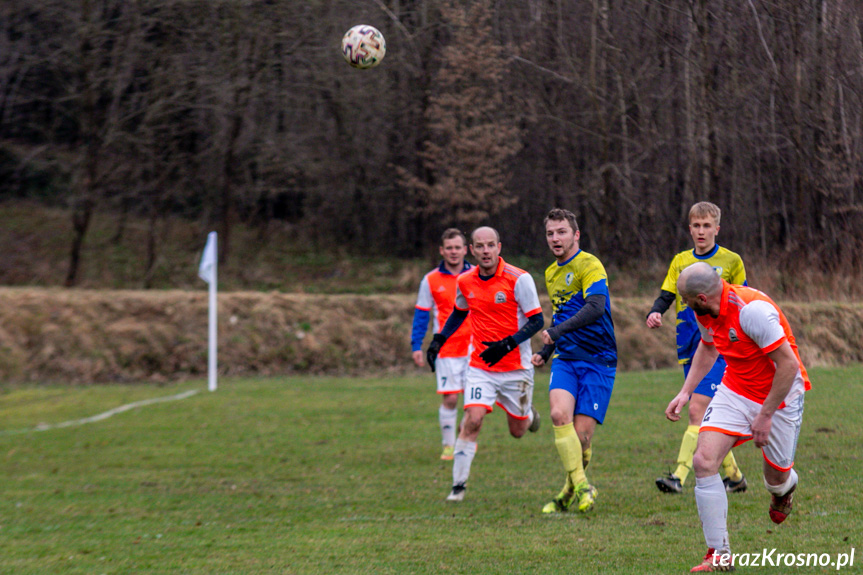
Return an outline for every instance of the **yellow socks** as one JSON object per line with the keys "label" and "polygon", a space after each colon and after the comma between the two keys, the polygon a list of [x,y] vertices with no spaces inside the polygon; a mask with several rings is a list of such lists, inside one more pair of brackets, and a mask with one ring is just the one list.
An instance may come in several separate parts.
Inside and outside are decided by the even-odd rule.
{"label": "yellow socks", "polygon": [[576,485],[587,481],[582,460],[583,456],[580,442],[571,423],[559,426],[554,426],[555,444],[568,477],[567,482]]}
{"label": "yellow socks", "polygon": [[592,454],[592,446],[582,450],[582,460],[583,468],[585,471],[590,462]]}
{"label": "yellow socks", "polygon": [[739,469],[732,451],[729,451],[722,463],[722,466],[726,476],[733,482],[739,482],[742,478],[742,474]]}
{"label": "yellow socks", "polygon": [[680,479],[681,485],[684,484],[686,479],[692,468],[693,455],[696,448],[700,426],[694,425],[689,425],[683,437],[677,461],[678,466],[674,473],[675,476]]}

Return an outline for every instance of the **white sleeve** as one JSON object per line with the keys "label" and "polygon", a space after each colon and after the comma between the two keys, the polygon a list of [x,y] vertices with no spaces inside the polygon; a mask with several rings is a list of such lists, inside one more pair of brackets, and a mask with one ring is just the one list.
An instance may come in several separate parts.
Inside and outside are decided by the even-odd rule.
{"label": "white sleeve", "polygon": [[747,304],[741,309],[739,317],[741,329],[762,349],[769,347],[786,336],[780,321],[778,310],[768,302],[763,300],[756,300]]}
{"label": "white sleeve", "polygon": [[536,288],[535,283],[532,277],[529,273],[523,273],[517,278],[514,288],[514,296],[516,301],[524,314],[526,315],[530,312],[541,308],[541,306]]}
{"label": "white sleeve", "polygon": [[713,338],[709,331],[696,319],[696,323],[700,331],[701,337],[704,342],[712,344],[713,342]]}
{"label": "white sleeve", "polygon": [[462,293],[457,283],[456,291],[455,304],[455,308],[458,308],[460,310],[469,310],[469,305],[467,300]]}
{"label": "white sleeve", "polygon": [[415,308],[428,311],[432,309],[434,302],[428,280],[428,276],[426,274],[423,278],[419,287],[416,305]]}

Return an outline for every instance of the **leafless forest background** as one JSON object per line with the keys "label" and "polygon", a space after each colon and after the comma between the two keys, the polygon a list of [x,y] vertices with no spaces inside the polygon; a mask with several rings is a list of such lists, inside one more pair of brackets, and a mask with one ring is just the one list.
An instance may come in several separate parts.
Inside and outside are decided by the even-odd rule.
{"label": "leafless forest background", "polygon": [[[77,285],[81,253],[94,213],[114,213],[118,242],[130,214],[148,220],[147,258],[154,260],[160,248],[160,221],[171,215],[218,226],[222,259],[231,249],[231,228],[241,222],[257,230],[263,242],[274,227],[288,228],[295,242],[318,248],[337,246],[356,253],[413,257],[425,253],[444,225],[494,224],[510,249],[535,257],[546,253],[536,230],[546,210],[557,205],[575,210],[586,233],[583,246],[611,265],[664,261],[686,244],[685,215],[692,202],[709,199],[723,207],[722,243],[750,258],[786,269],[809,265],[824,272],[863,278],[863,4],[858,0],[479,0],[468,2],[433,0],[229,1],[215,0],[4,0],[0,5],[0,200],[34,200],[71,209],[67,285]],[[341,58],[339,47],[343,31],[357,23],[373,24],[387,36],[388,54],[379,68],[354,71]]]}

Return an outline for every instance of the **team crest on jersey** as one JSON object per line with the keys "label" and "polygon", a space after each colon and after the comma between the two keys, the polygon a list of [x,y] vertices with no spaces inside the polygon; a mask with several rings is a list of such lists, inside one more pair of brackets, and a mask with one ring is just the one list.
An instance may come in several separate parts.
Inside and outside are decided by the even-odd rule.
{"label": "team crest on jersey", "polygon": [[712,266],[715,272],[721,277],[722,277],[723,272],[723,268],[720,266]]}
{"label": "team crest on jersey", "polygon": [[446,289],[442,284],[441,287],[440,285],[436,291],[441,292],[445,292],[446,290]]}
{"label": "team crest on jersey", "polygon": [[498,304],[506,303],[507,300],[506,295],[503,291],[495,292],[494,301],[497,305]]}
{"label": "team crest on jersey", "polygon": [[729,331],[729,340],[732,342],[738,342],[739,340],[736,330],[734,328],[730,328]]}
{"label": "team crest on jersey", "polygon": [[565,278],[565,282],[567,286],[571,285],[572,282],[574,278],[574,274],[571,272],[566,274]]}

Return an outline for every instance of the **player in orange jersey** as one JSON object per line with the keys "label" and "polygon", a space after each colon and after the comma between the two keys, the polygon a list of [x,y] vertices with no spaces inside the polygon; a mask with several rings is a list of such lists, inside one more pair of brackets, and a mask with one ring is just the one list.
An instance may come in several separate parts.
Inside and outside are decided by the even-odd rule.
{"label": "player in orange jersey", "polygon": [[[709,263],[720,277],[732,284],[747,285],[745,267],[739,255],[717,244],[716,239],[720,229],[721,211],[719,207],[709,202],[698,202],[691,207],[689,213],[689,231],[694,248],[679,253],[672,259],[660,293],[646,319],[647,328],[656,329],[662,327],[662,315],[673,302],[676,308],[676,331],[678,360],[683,367],[684,379],[691,367],[691,361],[701,339],[695,315],[685,304],[677,292],[676,282],[681,271],[690,265],[699,261]],[[725,361],[720,355],[708,374],[694,390],[688,406],[688,426],[681,441],[675,470],[659,478],[655,482],[660,491],[668,493],[681,493],[692,469],[692,458],[697,444],[700,425],[708,405],[720,385],[725,368]],[[731,450],[723,462],[722,467],[727,477],[723,480],[728,492],[744,492],[747,488],[747,481],[738,466]]]}
{"label": "player in orange jersey", "polygon": [[677,421],[694,388],[709,371],[720,353],[725,358],[727,365],[722,381],[703,418],[693,462],[696,479],[695,496],[708,551],[702,563],[693,568],[692,572],[729,571],[730,546],[727,528],[727,500],[726,491],[718,471],[722,460],[732,447],[750,440],[762,450],[764,483],[772,498],[768,514],[774,523],[782,523],[791,511],[793,495],[799,478],[793,468],[795,451],[802,421],[804,394],[811,386],[788,321],[777,305],[766,295],[755,289],[730,284],[720,278],[709,264],[699,262],[684,269],[677,281],[678,292],[697,317],[702,337],[682,389],[664,411],[668,420]]}
{"label": "player in orange jersey", "polygon": [[[433,320],[433,333],[438,334],[453,310],[456,292],[456,277],[473,267],[464,260],[467,253],[466,237],[459,229],[449,228],[443,233],[439,250],[442,260],[439,266],[425,275],[419,288],[412,329],[412,357],[418,367],[425,365],[422,345],[431,315]],[[452,460],[456,435],[458,397],[464,391],[464,381],[468,364],[468,351],[470,340],[470,322],[466,320],[450,339],[447,349],[440,354],[433,369],[436,374],[437,392],[443,398],[439,410],[439,425],[441,430],[443,450],[440,456],[441,460]]]}
{"label": "player in orange jersey", "polygon": [[476,442],[485,416],[496,404],[506,412],[510,434],[518,439],[528,430],[533,432],[539,429],[539,416],[532,404],[534,367],[531,363],[530,337],[543,327],[543,317],[535,284],[530,274],[505,262],[500,256],[501,244],[497,231],[489,227],[480,227],[472,232],[470,248],[478,266],[458,276],[455,308],[441,332],[435,335],[427,351],[428,363],[433,366],[439,353],[449,345],[448,339],[469,315],[471,322],[471,339],[472,351],[465,385],[464,416],[455,448],[453,471],[453,486],[447,501],[461,501],[465,494],[465,487],[476,450]]}

